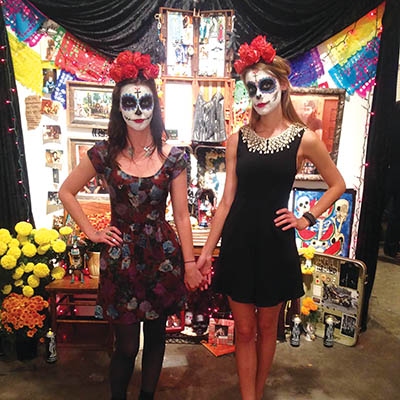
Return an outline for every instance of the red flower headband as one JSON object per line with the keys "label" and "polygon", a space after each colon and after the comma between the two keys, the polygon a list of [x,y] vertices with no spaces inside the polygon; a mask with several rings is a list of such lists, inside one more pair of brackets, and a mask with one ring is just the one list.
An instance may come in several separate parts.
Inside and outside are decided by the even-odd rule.
{"label": "red flower headband", "polygon": [[265,36],[259,35],[253,39],[249,46],[246,42],[240,46],[238,51],[239,59],[234,62],[234,67],[237,73],[240,74],[244,71],[244,69],[252,65],[257,63],[261,60],[268,64],[273,63],[276,53],[276,52],[271,43],[267,42]]}
{"label": "red flower headband", "polygon": [[111,66],[109,74],[112,79],[117,83],[127,79],[136,79],[140,71],[145,79],[154,79],[158,77],[159,72],[159,68],[156,64],[151,64],[151,60],[150,55],[137,52],[132,52],[128,50],[120,53],[117,57],[113,62]]}

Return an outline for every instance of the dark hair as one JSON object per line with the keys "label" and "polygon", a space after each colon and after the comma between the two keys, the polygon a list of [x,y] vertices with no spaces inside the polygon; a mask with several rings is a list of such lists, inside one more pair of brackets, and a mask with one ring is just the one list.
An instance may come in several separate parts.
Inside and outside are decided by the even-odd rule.
{"label": "dark hair", "polygon": [[108,128],[109,145],[108,152],[107,164],[112,167],[116,167],[116,156],[126,147],[128,134],[127,126],[120,111],[120,97],[122,88],[128,84],[142,84],[147,86],[151,91],[153,95],[154,106],[152,119],[150,123],[150,129],[152,137],[158,153],[161,157],[165,157],[162,151],[163,141],[163,135],[165,135],[165,128],[163,120],[155,82],[153,79],[147,80],[140,77],[136,79],[123,80],[115,85],[112,95],[112,103]]}
{"label": "dark hair", "polygon": [[[272,63],[268,64],[261,62],[249,66],[241,73],[241,78],[245,84],[245,75],[249,69],[256,67],[268,73],[272,73],[277,78],[281,85],[286,85],[288,89],[282,92],[281,100],[282,112],[285,119],[292,123],[298,123],[304,126],[304,123],[296,112],[290,97],[291,89],[289,78],[288,78],[291,71],[288,61],[276,55]],[[253,129],[256,122],[261,116],[252,108],[250,120],[250,125]]]}

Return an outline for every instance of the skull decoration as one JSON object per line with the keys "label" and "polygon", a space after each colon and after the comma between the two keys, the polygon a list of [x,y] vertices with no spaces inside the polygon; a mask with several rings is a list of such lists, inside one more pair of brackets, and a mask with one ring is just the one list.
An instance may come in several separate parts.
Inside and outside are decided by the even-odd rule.
{"label": "skull decoration", "polygon": [[337,219],[339,223],[343,224],[345,221],[348,215],[349,211],[349,204],[348,200],[344,199],[340,199],[335,202],[336,215],[336,219]]}

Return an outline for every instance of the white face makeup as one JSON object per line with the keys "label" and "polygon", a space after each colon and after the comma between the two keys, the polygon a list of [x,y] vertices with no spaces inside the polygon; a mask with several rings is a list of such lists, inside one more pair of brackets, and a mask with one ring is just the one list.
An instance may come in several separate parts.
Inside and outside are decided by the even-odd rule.
{"label": "white face makeup", "polygon": [[251,68],[245,75],[245,82],[254,108],[258,114],[265,115],[269,113],[279,105],[281,100],[281,87],[277,78],[271,74],[255,68]]}
{"label": "white face makeup", "polygon": [[120,110],[127,125],[138,131],[145,129],[150,124],[153,114],[154,104],[153,93],[146,85],[140,84],[127,84],[121,89],[120,104]]}

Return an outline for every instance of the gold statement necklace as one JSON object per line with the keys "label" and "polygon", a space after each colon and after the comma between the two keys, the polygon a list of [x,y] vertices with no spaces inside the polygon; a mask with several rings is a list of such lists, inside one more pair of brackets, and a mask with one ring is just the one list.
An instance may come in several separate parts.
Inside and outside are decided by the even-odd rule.
{"label": "gold statement necklace", "polygon": [[285,130],[280,134],[274,137],[266,138],[260,136],[252,129],[247,125],[241,128],[242,134],[243,142],[246,143],[248,148],[250,152],[257,152],[261,154],[270,154],[284,150],[285,148],[289,148],[290,143],[301,133],[304,127],[299,124],[292,124]]}

